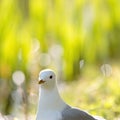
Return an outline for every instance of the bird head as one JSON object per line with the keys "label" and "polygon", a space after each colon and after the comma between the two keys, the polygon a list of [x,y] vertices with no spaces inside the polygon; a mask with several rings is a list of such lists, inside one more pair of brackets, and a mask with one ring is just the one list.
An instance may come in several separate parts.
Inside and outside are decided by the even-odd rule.
{"label": "bird head", "polygon": [[41,84],[41,87],[46,88],[53,88],[56,83],[56,76],[53,70],[49,69],[45,69],[45,70],[40,71],[39,75],[39,79],[38,84]]}

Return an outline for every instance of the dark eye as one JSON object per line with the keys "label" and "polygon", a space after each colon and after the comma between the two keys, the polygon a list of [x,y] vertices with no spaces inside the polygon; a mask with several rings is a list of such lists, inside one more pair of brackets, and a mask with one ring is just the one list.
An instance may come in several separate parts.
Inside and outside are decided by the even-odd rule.
{"label": "dark eye", "polygon": [[52,75],[48,78],[52,79],[53,76]]}

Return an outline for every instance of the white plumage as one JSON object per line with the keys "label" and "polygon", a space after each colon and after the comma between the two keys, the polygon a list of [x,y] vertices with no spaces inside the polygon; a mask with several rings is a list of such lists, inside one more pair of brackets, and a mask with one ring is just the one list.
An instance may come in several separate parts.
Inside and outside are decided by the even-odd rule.
{"label": "white plumage", "polygon": [[84,111],[81,110],[76,108],[73,108],[66,104],[61,98],[58,91],[56,81],[56,77],[55,72],[49,69],[44,69],[46,70],[41,71],[39,75],[39,84],[41,84],[39,92],[39,101],[37,115],[36,120],[105,120],[102,118],[94,117]]}

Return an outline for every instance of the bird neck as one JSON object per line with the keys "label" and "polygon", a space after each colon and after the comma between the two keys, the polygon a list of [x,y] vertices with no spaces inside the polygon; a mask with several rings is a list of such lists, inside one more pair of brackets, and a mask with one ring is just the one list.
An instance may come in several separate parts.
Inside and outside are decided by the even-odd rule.
{"label": "bird neck", "polygon": [[61,98],[58,91],[57,86],[53,87],[55,88],[49,89],[45,89],[41,88],[39,94],[40,92],[39,97],[39,108],[37,108],[41,110],[45,110],[48,109],[46,110],[53,109],[63,109],[63,108],[65,104],[63,100]]}

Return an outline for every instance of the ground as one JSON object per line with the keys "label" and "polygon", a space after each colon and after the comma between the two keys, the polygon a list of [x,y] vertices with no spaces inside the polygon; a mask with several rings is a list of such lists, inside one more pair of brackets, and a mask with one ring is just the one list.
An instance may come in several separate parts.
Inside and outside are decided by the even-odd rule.
{"label": "ground", "polygon": [[120,84],[120,70],[118,66],[119,65],[115,65],[113,66],[112,67],[112,72],[110,76],[104,76],[96,67],[92,68],[87,68],[83,74],[81,74],[78,80],[71,83],[66,83],[64,88],[66,89],[60,91],[63,99],[69,104],[73,106],[78,107],[82,109],[86,110],[92,114],[102,116],[108,120],[119,120],[120,118],[120,96],[119,92]]}

